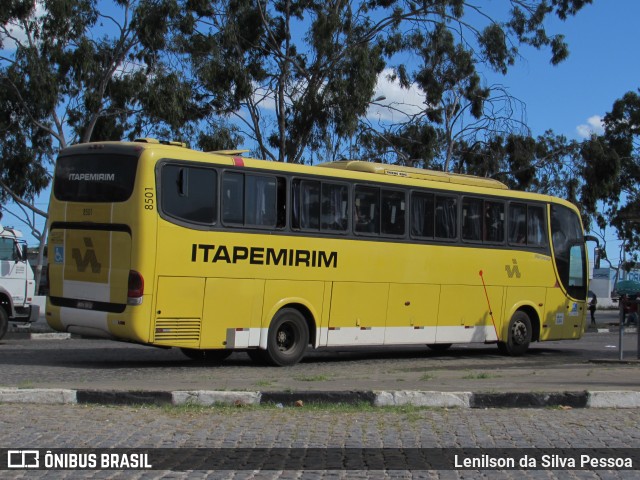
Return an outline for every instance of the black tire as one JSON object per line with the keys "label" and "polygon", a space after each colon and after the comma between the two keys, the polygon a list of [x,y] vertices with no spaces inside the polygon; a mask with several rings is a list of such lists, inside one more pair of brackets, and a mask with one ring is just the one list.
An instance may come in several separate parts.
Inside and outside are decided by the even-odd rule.
{"label": "black tire", "polygon": [[271,364],[277,366],[287,366],[296,364],[301,360],[309,343],[309,330],[305,319],[299,311],[291,308],[285,308],[278,312],[271,323],[268,333],[267,346],[265,353],[266,360]]}
{"label": "black tire", "polygon": [[206,363],[215,363],[223,361],[231,355],[232,350],[222,349],[201,349],[181,348],[182,353],[191,359],[199,362]]}
{"label": "black tire", "polygon": [[0,306],[0,340],[4,337],[8,330],[8,325],[9,323],[8,316],[4,308]]}
{"label": "black tire", "polygon": [[508,337],[505,342],[498,342],[498,348],[501,353],[511,356],[518,356],[522,355],[527,351],[532,339],[532,328],[529,316],[524,311],[517,311],[510,320],[508,331]]}
{"label": "black tire", "polygon": [[439,344],[427,344],[427,347],[432,350],[438,352],[443,352],[449,349],[452,345],[451,343],[441,343]]}

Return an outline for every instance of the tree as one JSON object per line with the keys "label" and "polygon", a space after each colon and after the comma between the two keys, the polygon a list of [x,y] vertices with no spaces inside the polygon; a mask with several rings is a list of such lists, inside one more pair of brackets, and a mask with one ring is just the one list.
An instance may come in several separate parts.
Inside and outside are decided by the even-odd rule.
{"label": "tree", "polygon": [[[8,0],[0,13],[0,41],[4,49],[0,59],[0,200],[4,205],[10,199],[40,215],[47,215],[32,204],[35,196],[48,186],[51,177],[49,171],[57,152],[68,145],[93,140],[116,140],[167,131],[178,137],[190,126],[189,121],[200,118],[203,113],[189,81],[167,62],[171,59],[156,54],[165,46],[163,42],[168,25],[153,14],[163,11],[170,12],[176,5],[170,0],[151,3],[144,0],[116,0],[110,4],[73,0],[50,0],[36,1]],[[42,252],[45,232],[33,231],[34,236],[40,240]]]}
{"label": "tree", "polygon": [[640,178],[640,98],[639,92],[628,92],[621,98],[615,101],[610,112],[604,116],[605,130],[604,136],[599,139],[602,147],[595,150],[590,156],[595,159],[595,166],[591,180],[601,177],[607,178],[616,175],[608,181],[596,183],[595,188],[605,204],[605,210],[598,220],[600,224],[608,223],[615,227],[626,251],[634,254],[634,259],[638,260],[637,253],[640,249]]}
{"label": "tree", "polygon": [[[374,30],[373,21],[367,16],[368,5],[333,0],[326,2],[286,0],[273,3],[244,0],[221,0],[212,2],[185,2],[183,9],[190,14],[190,19],[182,24],[190,27],[176,46],[190,58],[193,77],[197,79],[208,102],[218,115],[233,115],[241,127],[241,133],[253,141],[258,156],[274,160],[298,163],[312,160],[314,152],[331,143],[332,133],[343,139],[353,132],[360,117],[364,115],[379,73],[384,66],[381,43],[371,34]],[[276,114],[270,116],[271,108]]]}
{"label": "tree", "polygon": [[[422,114],[409,121],[417,124],[426,123],[439,128],[439,146],[446,152],[443,167],[448,169],[454,142],[460,138],[456,131],[463,118],[480,119],[487,111],[484,107],[493,90],[482,85],[478,71],[480,65],[505,73],[518,57],[518,45],[525,44],[538,48],[550,47],[552,63],[556,64],[566,57],[568,51],[562,35],[548,36],[543,24],[550,14],[564,19],[574,14],[591,0],[565,0],[507,1],[504,5],[511,8],[502,20],[493,19],[477,6],[461,0],[432,0],[421,2],[390,0],[349,1],[281,0],[272,3],[241,0],[189,1],[182,8],[187,14],[181,24],[176,47],[191,60],[192,76],[200,82],[201,92],[218,115],[234,116],[242,126],[242,134],[256,143],[257,156],[288,162],[316,161],[320,150],[328,151],[332,157],[351,150],[353,137],[372,99],[378,77],[385,66],[396,63],[395,76],[402,86],[417,85],[426,93]],[[406,130],[401,124],[379,133],[389,139]],[[410,69],[403,60],[407,56],[422,58],[422,65]],[[421,136],[428,130],[418,126],[409,130]],[[477,123],[473,129],[476,133],[485,127]],[[360,141],[376,143],[361,136]]]}

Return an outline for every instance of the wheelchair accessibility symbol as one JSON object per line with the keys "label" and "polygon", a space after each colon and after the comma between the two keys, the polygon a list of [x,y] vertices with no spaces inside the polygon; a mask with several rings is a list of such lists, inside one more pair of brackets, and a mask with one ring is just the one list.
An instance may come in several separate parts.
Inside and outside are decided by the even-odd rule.
{"label": "wheelchair accessibility symbol", "polygon": [[54,250],[54,263],[64,263],[64,247],[62,246],[56,246]]}

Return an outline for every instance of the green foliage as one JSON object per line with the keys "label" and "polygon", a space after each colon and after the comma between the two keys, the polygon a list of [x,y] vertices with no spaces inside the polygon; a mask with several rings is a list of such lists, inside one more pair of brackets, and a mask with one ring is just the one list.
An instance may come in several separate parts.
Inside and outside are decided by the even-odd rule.
{"label": "green foliage", "polygon": [[165,65],[167,58],[160,58],[158,49],[166,47],[166,34],[170,24],[179,13],[176,3],[170,0],[143,1],[129,0],[115,0],[108,16],[101,13],[102,4],[84,0],[46,0],[41,3],[11,0],[0,16],[0,37],[6,50],[0,61],[0,100],[2,107],[0,123],[0,146],[2,157],[3,201],[10,191],[19,197],[32,198],[49,184],[47,173],[58,150],[70,144],[95,140],[115,140],[160,131],[175,137],[190,127],[189,122],[202,117],[207,111],[195,103],[201,100],[193,92],[191,84]]}
{"label": "green foliage", "polygon": [[[460,0],[367,0],[354,2],[302,0],[255,2],[251,0],[113,0],[106,15],[105,4],[90,0],[47,0],[37,4],[46,14],[36,11],[35,1],[7,0],[0,14],[0,39],[9,53],[0,59],[0,129],[1,179],[12,192],[31,198],[48,185],[47,173],[57,150],[71,143],[155,136],[198,143],[205,150],[234,149],[246,138],[255,144],[255,156],[294,163],[314,162],[350,156],[499,178],[513,188],[556,194],[580,204],[586,217],[594,217],[599,226],[611,221],[631,239],[635,231],[617,215],[638,200],[638,141],[640,97],[632,91],[618,101],[606,119],[607,133],[579,144],[548,132],[534,139],[514,116],[513,100],[501,87],[484,85],[482,71],[487,68],[505,74],[519,57],[522,45],[548,50],[551,65],[562,61],[569,53],[563,35],[548,32],[544,25],[552,15],[566,21],[591,0],[543,0],[505,2],[505,10],[490,19],[481,5]],[[396,123],[367,124],[365,117],[385,67],[402,88],[420,87],[425,101]],[[605,212],[597,211],[603,199],[607,207]]]}
{"label": "green foliage", "polygon": [[[310,151],[321,148],[333,134],[342,137],[352,134],[364,114],[377,80],[377,75],[383,67],[381,47],[376,40],[366,36],[370,33],[370,20],[363,14],[366,7],[338,2],[285,1],[264,4],[257,8],[255,3],[247,0],[223,0],[214,3],[215,7],[206,12],[188,2],[183,3],[184,12],[192,18],[193,31],[179,34],[176,43],[177,48],[188,54],[192,74],[207,97],[208,103],[218,115],[236,114],[243,119],[257,144],[260,156],[282,161],[301,162],[309,159]],[[272,103],[275,108],[275,120],[265,118],[263,106]]]}
{"label": "green foliage", "polygon": [[237,146],[242,144],[243,139],[238,133],[238,128],[221,122],[216,122],[209,127],[206,131],[201,131],[198,140],[198,148],[206,152],[221,150],[232,150],[237,148]]}
{"label": "green foliage", "polygon": [[[403,87],[418,85],[426,94],[425,109],[420,119],[443,127],[442,140],[448,144],[444,168],[448,170],[456,124],[467,115],[480,120],[485,114],[485,104],[493,91],[483,85],[478,70],[480,64],[505,74],[518,57],[518,44],[551,49],[553,64],[562,61],[567,52],[563,37],[548,35],[543,25],[550,14],[565,18],[576,13],[588,0],[517,2],[505,19],[487,19],[486,25],[469,25],[467,14],[479,8],[461,0],[435,0],[427,2],[402,2],[398,0],[372,0],[365,2],[316,2],[312,0],[283,0],[256,4],[248,0],[218,0],[209,4],[197,1],[182,1],[179,8],[185,13],[175,32],[174,50],[189,61],[192,75],[217,115],[237,115],[245,124],[247,133],[257,143],[260,156],[276,160],[294,162],[313,161],[322,149],[333,155],[350,142],[371,101],[380,72],[399,55],[407,54],[421,60],[414,70],[401,63],[395,67],[395,76]],[[263,108],[269,103],[275,110],[274,118],[268,118]]]}
{"label": "green foliage", "polygon": [[611,179],[600,184],[597,193],[605,202],[606,208],[599,220],[601,224],[611,223],[618,231],[620,238],[625,240],[625,249],[634,255],[633,259],[637,260],[637,253],[640,249],[640,177],[640,98],[639,92],[628,92],[614,102],[611,112],[604,116],[605,133],[602,139],[604,154],[594,155],[597,161],[598,170],[594,172],[594,176],[599,174]]}

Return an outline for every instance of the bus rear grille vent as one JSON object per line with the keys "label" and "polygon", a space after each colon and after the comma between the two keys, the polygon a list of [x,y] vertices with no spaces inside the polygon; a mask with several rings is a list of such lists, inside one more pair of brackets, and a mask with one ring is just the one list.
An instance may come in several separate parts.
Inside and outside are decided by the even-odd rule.
{"label": "bus rear grille vent", "polygon": [[162,344],[169,344],[177,346],[198,346],[200,341],[201,320],[197,318],[189,318],[187,319],[156,319],[155,326],[155,343]]}

